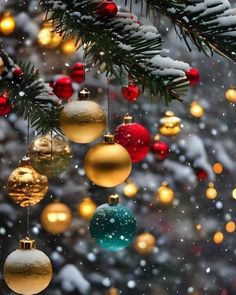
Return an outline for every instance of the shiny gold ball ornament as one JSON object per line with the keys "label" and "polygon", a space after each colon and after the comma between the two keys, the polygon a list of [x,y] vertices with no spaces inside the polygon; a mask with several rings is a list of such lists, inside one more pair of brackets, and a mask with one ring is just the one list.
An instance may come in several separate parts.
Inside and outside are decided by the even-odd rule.
{"label": "shiny gold ball ornament", "polygon": [[94,101],[88,100],[90,93],[87,89],[83,89],[79,95],[79,100],[70,102],[65,105],[61,113],[60,118],[60,127],[65,136],[70,140],[74,142],[84,144],[89,143],[95,140],[101,136],[105,129],[106,125],[106,116],[103,109],[96,103]]}
{"label": "shiny gold ball ornament", "polygon": [[216,198],[217,196],[217,190],[215,188],[213,183],[211,181],[208,185],[208,187],[205,194],[207,198],[212,200]]}
{"label": "shiny gold ball ornament", "polygon": [[129,180],[128,179],[126,186],[125,184],[124,189],[123,191],[125,196],[129,198],[133,198],[137,195],[138,191],[138,187],[137,186],[133,181]]}
{"label": "shiny gold ball ornament", "polygon": [[171,111],[167,111],[164,117],[160,119],[159,131],[160,133],[161,134],[165,136],[174,136],[180,133],[181,131],[181,120],[179,117],[175,116],[174,112]]}
{"label": "shiny gold ball ornament", "polygon": [[9,12],[7,12],[3,14],[3,15],[0,19],[0,33],[7,36],[11,34],[12,34],[15,29],[16,23],[15,25],[15,20],[11,13]]}
{"label": "shiny gold ball ornament", "polygon": [[63,203],[56,202],[48,205],[42,210],[41,217],[41,223],[44,230],[52,234],[58,234],[62,233],[68,229],[71,224],[72,220],[72,215],[71,211],[69,207]]}
{"label": "shiny gold ball ornament", "polygon": [[131,172],[132,168],[132,161],[130,156],[126,149],[122,146],[114,141],[114,136],[109,134],[104,136],[104,141],[92,147],[87,153],[84,160],[84,166],[85,172],[88,178],[94,183],[99,186],[106,187],[114,187],[124,182],[129,176]]}
{"label": "shiny gold ball ornament", "polygon": [[229,101],[233,103],[236,103],[236,88],[232,87],[228,89],[225,94],[225,98]]}
{"label": "shiny gold ball ornament", "polygon": [[32,206],[36,204],[42,200],[45,196],[48,190],[48,180],[47,176],[37,173],[32,167],[30,163],[29,158],[24,157],[20,163],[20,166],[11,173],[8,180],[8,192],[10,197],[18,204],[22,207]]}
{"label": "shiny gold ball ornament", "polygon": [[203,116],[204,114],[204,109],[200,103],[196,101],[193,101],[190,106],[190,111],[191,115],[197,118],[199,118]]}
{"label": "shiny gold ball ornament", "polygon": [[91,198],[87,197],[82,200],[82,201],[78,206],[78,212],[80,216],[87,220],[90,220],[95,212],[97,207],[97,205],[93,202]]}
{"label": "shiny gold ball ornament", "polygon": [[81,45],[81,42],[77,43],[79,42],[76,43],[74,39],[71,38],[64,40],[61,46],[61,51],[66,55],[70,55],[75,53]]}
{"label": "shiny gold ball ornament", "polygon": [[63,137],[55,133],[49,134],[39,136],[34,139],[31,144],[29,148],[29,153],[30,161],[32,166],[38,173],[43,174],[49,177],[58,175],[65,170],[69,163],[72,157],[72,150],[67,140]]}
{"label": "shiny gold ball ornament", "polygon": [[156,193],[156,197],[158,202],[159,203],[163,205],[169,205],[173,202],[174,198],[174,193],[172,189],[170,188],[169,187],[167,182],[165,180],[160,187],[158,189]]}
{"label": "shiny gold ball ornament", "polygon": [[52,268],[51,263],[49,259],[44,252],[40,251],[36,247],[35,241],[28,238],[22,239],[19,244],[19,249],[14,251],[6,259],[4,266],[4,279],[7,285],[10,289],[16,293],[26,295],[30,295],[37,294],[44,290],[49,284],[52,278]]}
{"label": "shiny gold ball ornament", "polygon": [[43,23],[42,27],[39,32],[37,37],[39,45],[48,49],[54,49],[59,46],[62,41],[62,36],[61,36],[57,33],[54,30],[52,21],[48,21]]}
{"label": "shiny gold ball ornament", "polygon": [[151,234],[147,232],[145,232],[137,236],[134,242],[134,247],[137,252],[143,255],[146,255],[152,253],[154,248],[156,244],[156,238]]}

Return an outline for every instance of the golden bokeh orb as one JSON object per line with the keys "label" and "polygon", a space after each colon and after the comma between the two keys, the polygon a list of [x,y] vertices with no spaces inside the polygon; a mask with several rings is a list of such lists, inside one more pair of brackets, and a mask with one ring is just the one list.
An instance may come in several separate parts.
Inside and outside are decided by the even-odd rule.
{"label": "golden bokeh orb", "polygon": [[181,131],[181,120],[179,117],[175,116],[174,112],[170,111],[167,111],[164,117],[160,119],[159,130],[160,134],[166,136],[174,136],[180,133]]}
{"label": "golden bokeh orb", "polygon": [[222,164],[217,162],[217,164],[216,162],[213,166],[213,170],[215,174],[221,174],[223,171],[223,165]]}
{"label": "golden bokeh orb", "polygon": [[9,12],[7,12],[3,14],[3,15],[0,19],[0,33],[7,36],[11,34],[12,34],[15,29],[16,23],[15,25],[15,20],[11,13]]}
{"label": "golden bokeh orb", "polygon": [[230,88],[226,91],[225,95],[226,99],[231,102],[234,103],[236,103],[236,88]]}
{"label": "golden bokeh orb", "polygon": [[53,25],[51,21],[50,21],[43,23],[42,27],[39,32],[37,38],[39,45],[48,49],[54,49],[60,45],[62,41],[62,36],[61,36],[56,32],[54,30]]}
{"label": "golden bokeh orb", "polygon": [[75,53],[81,45],[81,43],[76,43],[74,39],[71,38],[64,40],[61,46],[61,51],[66,55],[70,55]]}
{"label": "golden bokeh orb", "polygon": [[125,196],[129,198],[133,198],[137,195],[138,191],[138,187],[137,186],[134,182],[130,181],[127,181],[127,184],[125,184],[124,189],[123,191]]}
{"label": "golden bokeh orb", "polygon": [[87,220],[90,220],[94,213],[95,213],[97,206],[92,200],[91,198],[87,197],[83,199],[78,206],[78,212],[80,216]]}
{"label": "golden bokeh orb", "polygon": [[203,116],[204,114],[204,110],[202,106],[199,102],[193,101],[190,106],[190,111],[191,115],[197,118],[199,118]]}
{"label": "golden bokeh orb", "polygon": [[235,201],[236,199],[236,189],[235,187],[232,191],[232,197]]}
{"label": "golden bokeh orb", "polygon": [[224,239],[224,235],[221,231],[217,231],[213,236],[213,242],[216,244],[221,244],[222,243]]}
{"label": "golden bokeh orb", "polygon": [[200,224],[196,224],[196,230],[200,231],[202,229],[202,225]]}
{"label": "golden bokeh orb", "polygon": [[230,221],[226,223],[225,228],[228,233],[232,233],[235,232],[236,228],[236,225],[234,221]]}
{"label": "golden bokeh orb", "polygon": [[208,187],[205,194],[208,199],[212,200],[216,198],[217,196],[217,190],[215,188],[213,183],[209,183],[208,186]]}
{"label": "golden bokeh orb", "polygon": [[174,199],[174,191],[170,188],[169,187],[167,182],[163,182],[161,186],[158,189],[156,193],[156,197],[158,202],[159,203],[163,205],[168,205],[172,204],[172,203]]}
{"label": "golden bokeh orb", "polygon": [[134,242],[134,247],[137,252],[143,255],[146,255],[152,253],[156,244],[156,238],[151,234],[147,232],[144,233],[140,234],[136,237],[136,238]]}

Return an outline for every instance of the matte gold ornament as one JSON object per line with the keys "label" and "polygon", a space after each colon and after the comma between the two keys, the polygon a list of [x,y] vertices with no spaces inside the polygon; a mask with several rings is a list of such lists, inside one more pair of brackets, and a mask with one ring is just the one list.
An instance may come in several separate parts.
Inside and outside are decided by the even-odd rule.
{"label": "matte gold ornament", "polygon": [[167,111],[162,119],[160,119],[160,123],[159,130],[160,134],[164,135],[165,136],[173,136],[179,134],[181,131],[181,119],[176,116],[175,116],[174,112],[170,111]]}
{"label": "matte gold ornament", "polygon": [[22,239],[19,244],[19,249],[11,253],[6,259],[4,266],[4,279],[9,288],[16,293],[26,295],[30,295],[37,294],[44,290],[49,284],[51,280],[52,276],[52,268],[51,263],[48,257],[41,251],[36,249],[35,241],[28,238]]}
{"label": "matte gold ornament", "polygon": [[146,232],[137,236],[134,243],[134,247],[137,252],[143,255],[146,255],[152,253],[156,243],[156,241],[155,237],[151,234],[147,232]]}
{"label": "matte gold ornament", "polygon": [[39,174],[34,170],[30,164],[29,158],[24,157],[21,162],[19,167],[13,171],[9,177],[8,182],[8,192],[10,197],[18,204],[22,207],[32,206],[36,204],[42,200],[45,196],[48,190],[48,180],[47,176]]}
{"label": "matte gold ornament", "polygon": [[3,15],[0,19],[0,33],[7,36],[13,33],[14,30],[16,25],[15,23],[15,19],[14,18],[10,12],[7,12],[3,14]]}
{"label": "matte gold ornament", "polygon": [[29,153],[30,161],[32,166],[38,173],[43,174],[49,177],[55,176],[59,174],[65,170],[69,163],[72,157],[72,151],[70,146],[67,140],[61,136],[54,134],[50,134],[42,135],[35,138],[31,144],[29,149]]}
{"label": "matte gold ornament", "polygon": [[3,60],[0,56],[0,77],[3,73],[5,68],[5,65]]}
{"label": "matte gold ornament", "polygon": [[230,88],[226,91],[225,96],[227,100],[233,103],[236,103],[236,88],[232,88],[234,87]]}
{"label": "matte gold ornament", "polygon": [[101,136],[105,129],[106,125],[106,117],[103,109],[95,102],[90,100],[86,100],[89,96],[90,92],[86,89],[85,89],[80,92],[79,96],[80,100],[67,103],[64,107],[61,113],[60,118],[60,127],[65,136],[70,140],[74,142],[84,144],[89,143],[95,140]]}
{"label": "matte gold ornament", "polygon": [[52,234],[58,234],[62,233],[68,229],[71,224],[72,220],[72,214],[70,208],[66,205],[62,203],[56,202],[46,206],[43,210],[41,214],[41,223],[43,228],[48,232]]}
{"label": "matte gold ornament", "polygon": [[119,144],[114,142],[114,136],[108,134],[104,136],[104,141],[92,147],[87,153],[84,160],[84,166],[85,172],[88,178],[94,183],[99,186],[106,187],[114,187],[124,182],[129,176],[131,172],[132,168],[132,161],[129,154],[125,148]]}

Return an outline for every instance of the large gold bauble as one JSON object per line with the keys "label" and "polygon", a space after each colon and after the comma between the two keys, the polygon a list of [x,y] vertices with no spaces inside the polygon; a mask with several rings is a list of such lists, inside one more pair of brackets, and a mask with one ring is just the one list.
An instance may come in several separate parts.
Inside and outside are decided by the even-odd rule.
{"label": "large gold bauble", "polygon": [[167,111],[164,117],[160,119],[160,123],[159,130],[160,134],[164,135],[165,136],[173,136],[179,134],[181,131],[181,119],[176,116],[175,116],[174,112],[170,111]]}
{"label": "large gold bauble", "polygon": [[174,198],[174,193],[172,189],[170,188],[169,187],[167,182],[165,180],[160,187],[158,189],[156,193],[156,197],[159,204],[165,205],[169,205],[173,202]]}
{"label": "large gold bauble", "polygon": [[54,30],[53,25],[51,21],[49,21],[44,23],[38,34],[38,42],[41,47],[44,47],[48,49],[54,49],[59,46],[62,41],[62,36],[61,36],[57,33]]}
{"label": "large gold bauble", "polygon": [[55,202],[46,206],[43,210],[41,214],[41,223],[43,228],[48,232],[52,234],[58,234],[62,233],[69,228],[70,225],[72,221],[72,214],[70,208],[66,205],[62,203]]}
{"label": "large gold bauble", "polygon": [[10,12],[6,12],[0,19],[0,33],[7,36],[11,34],[14,30],[16,25],[15,23],[15,19],[14,18]]}
{"label": "large gold bauble", "polygon": [[72,157],[72,151],[68,141],[64,138],[56,134],[45,134],[47,135],[42,135],[35,138],[31,144],[29,149],[29,153],[30,161],[32,166],[38,173],[43,174],[49,177],[55,176],[59,174],[64,171],[69,164],[70,160]]}
{"label": "large gold bauble", "polygon": [[25,207],[36,204],[42,200],[46,194],[48,190],[48,180],[47,176],[37,173],[31,166],[28,158],[24,158],[21,162],[19,167],[13,171],[9,177],[8,182],[8,192],[10,197],[18,204],[22,207]]}
{"label": "large gold bauble", "polygon": [[16,293],[26,295],[30,295],[37,294],[44,290],[49,284],[51,280],[52,276],[52,268],[51,263],[49,259],[42,251],[35,249],[35,240],[25,239],[20,241],[20,249],[13,252],[7,257],[4,266],[4,279],[9,288]]}
{"label": "large gold bauble", "polygon": [[78,212],[80,216],[87,220],[90,220],[95,212],[97,207],[95,203],[93,202],[91,198],[87,197],[82,200],[82,201],[78,206]]}
{"label": "large gold bauble", "polygon": [[[67,103],[64,107],[61,113],[60,118],[60,127],[65,136],[70,140],[74,142],[84,144],[89,143],[95,140],[101,136],[105,129],[106,125],[106,117],[104,111],[98,104],[93,101],[89,100],[80,100]],[[88,94],[89,92],[86,90],[81,91]]]}
{"label": "large gold bauble", "polygon": [[137,252],[143,255],[146,255],[152,253],[156,243],[156,241],[155,237],[151,234],[147,232],[146,232],[137,236],[134,242],[134,247]]}
{"label": "large gold bauble", "polygon": [[0,56],[0,77],[4,71],[5,67],[5,65],[3,60]]}
{"label": "large gold bauble", "polygon": [[97,144],[90,149],[87,153],[84,160],[84,166],[85,172],[88,178],[94,183],[99,186],[106,187],[114,187],[122,183],[127,179],[131,172],[132,168],[132,161],[129,154],[125,148],[119,144],[115,143],[113,135],[104,135],[104,142]]}
{"label": "large gold bauble", "polygon": [[231,102],[234,103],[236,103],[236,88],[230,88],[226,91],[225,95],[226,99]]}

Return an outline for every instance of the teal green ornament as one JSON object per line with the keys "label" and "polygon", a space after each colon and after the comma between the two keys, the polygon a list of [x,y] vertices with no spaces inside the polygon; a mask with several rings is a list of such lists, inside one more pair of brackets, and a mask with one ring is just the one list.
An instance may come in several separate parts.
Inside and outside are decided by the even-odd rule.
{"label": "teal green ornament", "polygon": [[98,207],[90,222],[89,230],[91,235],[95,240],[98,245],[102,248],[113,252],[121,250],[131,244],[135,236],[136,230],[136,220],[133,214],[130,209],[125,207],[119,203],[119,195],[112,195],[109,199],[109,204],[105,204]]}

